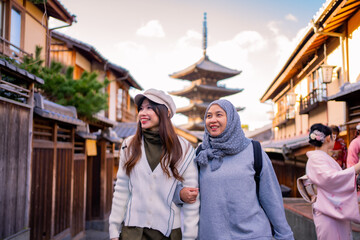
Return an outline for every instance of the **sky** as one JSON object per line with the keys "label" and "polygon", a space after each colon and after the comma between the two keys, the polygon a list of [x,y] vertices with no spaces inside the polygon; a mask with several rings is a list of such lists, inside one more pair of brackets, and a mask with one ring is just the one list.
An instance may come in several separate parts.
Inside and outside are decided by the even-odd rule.
{"label": "sky", "polygon": [[[204,11],[207,13],[207,54],[211,60],[229,68],[242,71],[240,75],[220,81],[219,84],[224,85],[228,88],[245,88],[242,92],[226,97],[230,101],[236,106],[246,108],[239,113],[242,124],[248,125],[250,130],[254,130],[270,123],[269,111],[273,109],[271,102],[260,103],[260,99],[285,63],[289,57],[313,17],[322,6],[325,0],[217,0],[59,0],[70,13],[76,15],[77,22],[71,26],[57,30],[67,35],[91,45],[111,62],[128,70],[133,77],[144,89],[155,88],[167,92],[180,90],[190,85],[192,82],[170,78],[170,74],[177,72],[195,63],[203,56],[202,43],[203,39],[202,32]],[[178,108],[186,106],[190,103],[187,98],[172,96]],[[180,125],[187,123],[187,118],[179,113],[172,118],[174,125]],[[130,94],[134,96],[139,92],[131,89]],[[51,22],[51,27],[59,26],[59,23]]]}

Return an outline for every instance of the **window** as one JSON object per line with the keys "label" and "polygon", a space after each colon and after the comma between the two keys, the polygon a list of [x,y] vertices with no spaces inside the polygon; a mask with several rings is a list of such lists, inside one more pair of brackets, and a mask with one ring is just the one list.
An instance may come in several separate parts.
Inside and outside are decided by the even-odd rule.
{"label": "window", "polygon": [[322,74],[322,70],[323,69],[319,68],[313,72],[308,76],[309,86],[309,93],[314,95],[312,99],[310,99],[311,104],[315,97],[318,103],[319,102],[323,101],[326,96],[326,85],[327,84],[323,83]]}
{"label": "window", "polygon": [[123,89],[119,88],[117,92],[117,98],[116,113],[117,119],[120,120],[122,119],[122,111],[123,97],[124,93],[123,95]]}
{"label": "window", "polygon": [[[10,42],[18,48],[21,48],[21,13],[20,11],[13,7],[11,9],[11,17],[10,36]],[[14,51],[19,51],[13,46],[11,46],[11,49]]]}
{"label": "window", "polygon": [[0,1],[0,37],[4,37],[5,21],[4,15],[5,7],[5,3],[2,1]]}

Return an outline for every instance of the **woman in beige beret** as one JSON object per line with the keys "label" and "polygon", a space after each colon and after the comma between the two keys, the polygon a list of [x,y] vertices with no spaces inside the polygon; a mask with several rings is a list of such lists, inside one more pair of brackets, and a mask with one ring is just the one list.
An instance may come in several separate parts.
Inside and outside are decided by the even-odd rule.
{"label": "woman in beige beret", "polygon": [[180,182],[185,186],[198,188],[198,170],[193,160],[195,156],[193,148],[189,142],[176,134],[170,119],[176,113],[176,107],[171,97],[162,91],[154,89],[150,89],[141,94],[136,95],[134,99],[138,109],[138,126],[135,135],[125,139],[121,147],[120,160],[109,223],[109,233],[111,239],[135,240],[162,240],[169,239],[173,240],[190,239],[196,239],[198,232],[199,210],[199,196],[194,204],[184,204],[182,208],[184,220],[184,231],[181,230],[180,208],[172,202],[176,187]]}

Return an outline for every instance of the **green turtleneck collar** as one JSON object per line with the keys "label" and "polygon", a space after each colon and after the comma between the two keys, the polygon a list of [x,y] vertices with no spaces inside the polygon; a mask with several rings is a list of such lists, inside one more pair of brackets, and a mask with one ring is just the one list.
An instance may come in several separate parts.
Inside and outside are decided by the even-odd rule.
{"label": "green turtleneck collar", "polygon": [[144,144],[146,156],[147,159],[150,167],[153,172],[154,170],[160,162],[160,158],[162,153],[163,147],[163,146],[159,133],[159,131],[153,131],[145,129],[142,131],[144,138]]}

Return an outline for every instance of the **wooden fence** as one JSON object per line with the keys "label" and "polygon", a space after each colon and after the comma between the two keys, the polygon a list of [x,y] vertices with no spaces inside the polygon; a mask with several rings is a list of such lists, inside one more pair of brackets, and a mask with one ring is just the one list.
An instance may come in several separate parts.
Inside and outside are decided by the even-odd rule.
{"label": "wooden fence", "polygon": [[74,126],[70,125],[62,125],[54,121],[38,117],[34,119],[34,131],[33,148],[32,169],[30,217],[31,239],[61,239],[71,234],[70,229],[72,217],[73,199],[72,193],[73,181],[74,147]]}
{"label": "wooden fence", "polygon": [[29,122],[32,117],[32,108],[27,105],[5,100],[1,98],[0,101],[0,184],[0,239],[10,236],[27,228],[28,214],[28,204],[29,198],[28,194],[29,188],[28,184],[30,161],[28,156],[29,152]]}

